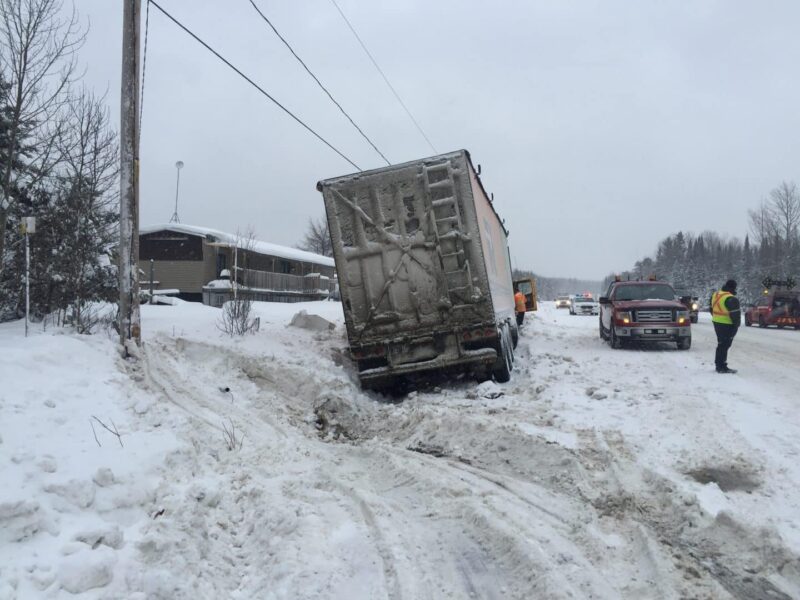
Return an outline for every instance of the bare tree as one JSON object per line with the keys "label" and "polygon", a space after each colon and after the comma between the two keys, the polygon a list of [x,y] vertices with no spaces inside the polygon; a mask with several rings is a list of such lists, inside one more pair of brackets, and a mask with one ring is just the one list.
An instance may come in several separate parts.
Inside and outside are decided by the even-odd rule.
{"label": "bare tree", "polygon": [[260,320],[252,317],[252,292],[249,271],[246,267],[246,257],[254,251],[255,241],[255,233],[251,230],[244,234],[237,233],[234,251],[236,255],[234,271],[231,281],[233,298],[223,305],[221,318],[218,324],[218,328],[231,336],[252,333],[258,330]]}
{"label": "bare tree", "polygon": [[19,160],[18,154],[22,138],[32,138],[35,144],[30,147],[31,155],[26,162],[26,173],[35,179],[47,175],[48,167],[54,162],[54,144],[61,121],[56,118],[66,99],[66,93],[76,77],[76,53],[85,40],[86,30],[80,26],[74,4],[70,14],[65,17],[62,0],[0,0],[0,72],[10,85],[6,99],[10,108],[9,131],[9,157],[0,174],[0,273],[4,266],[5,234],[9,207],[15,202],[12,190],[18,175],[13,167]]}
{"label": "bare tree", "polygon": [[783,182],[770,192],[769,213],[788,249],[798,234],[798,227],[800,223],[800,195],[794,182]]}
{"label": "bare tree", "polygon": [[333,252],[332,245],[327,221],[324,217],[316,221],[310,218],[308,222],[308,227],[303,240],[298,246],[298,248],[304,250],[328,257],[333,257]]}
{"label": "bare tree", "polygon": [[762,200],[758,208],[754,210],[752,209],[748,211],[750,227],[750,230],[753,235],[754,241],[759,245],[773,238],[777,230],[777,224],[772,212],[770,205],[766,200]]}
{"label": "bare tree", "polygon": [[[85,90],[70,99],[64,110],[69,127],[62,130],[56,138],[55,146],[59,155],[63,157],[59,172],[59,187],[64,205],[61,220],[64,224],[62,246],[69,249],[68,260],[61,265],[61,282],[65,293],[64,302],[71,304],[75,326],[81,332],[90,332],[94,318],[93,311],[87,308],[87,303],[98,300],[110,300],[109,291],[114,289],[113,275],[110,271],[112,246],[116,243],[118,215],[117,205],[119,189],[116,185],[119,169],[117,136],[110,125],[110,117],[103,98],[98,98]],[[85,323],[84,315],[91,320]]]}

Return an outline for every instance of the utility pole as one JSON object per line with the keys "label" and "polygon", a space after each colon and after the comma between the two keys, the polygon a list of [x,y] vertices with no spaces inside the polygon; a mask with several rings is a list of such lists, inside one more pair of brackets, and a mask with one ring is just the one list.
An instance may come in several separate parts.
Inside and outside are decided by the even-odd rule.
{"label": "utility pole", "polygon": [[123,26],[121,92],[120,164],[120,234],[119,257],[119,318],[120,340],[126,357],[130,354],[132,340],[138,346],[141,342],[141,329],[139,299],[139,270],[138,266],[139,244],[139,142],[138,122],[139,108],[139,55],[141,0],[123,0]]}

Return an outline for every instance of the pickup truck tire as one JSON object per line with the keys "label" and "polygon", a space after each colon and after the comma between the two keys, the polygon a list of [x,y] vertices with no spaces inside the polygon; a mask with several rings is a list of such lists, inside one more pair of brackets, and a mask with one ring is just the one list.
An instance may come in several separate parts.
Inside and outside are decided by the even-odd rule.
{"label": "pickup truck tire", "polygon": [[622,348],[622,339],[617,336],[614,329],[613,324],[610,329],[609,342],[610,346],[614,349],[618,349]]}
{"label": "pickup truck tire", "polygon": [[602,319],[598,319],[599,325],[599,333],[601,340],[606,340],[607,336],[601,320]]}
{"label": "pickup truck tire", "polygon": [[748,315],[745,315],[744,322],[745,322],[745,326],[750,327],[752,326],[752,321]]}
{"label": "pickup truck tire", "polygon": [[511,376],[513,356],[513,350],[510,349],[508,342],[508,336],[506,333],[506,328],[502,328],[500,333],[499,352],[498,360],[494,367],[493,374],[495,381],[499,383],[504,383],[509,381]]}
{"label": "pickup truck tire", "polygon": [[758,324],[759,327],[762,328],[766,328],[767,326],[767,324],[763,316],[764,315],[759,315]]}
{"label": "pickup truck tire", "polygon": [[680,350],[687,350],[691,348],[691,337],[685,337],[687,338],[682,338],[677,341],[677,348]]}
{"label": "pickup truck tire", "polygon": [[696,324],[698,321],[698,316],[691,316],[690,318],[690,322],[694,324]]}

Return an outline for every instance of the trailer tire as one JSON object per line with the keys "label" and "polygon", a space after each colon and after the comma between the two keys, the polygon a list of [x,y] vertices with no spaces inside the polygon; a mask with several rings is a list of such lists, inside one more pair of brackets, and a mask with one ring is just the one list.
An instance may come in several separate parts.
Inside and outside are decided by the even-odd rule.
{"label": "trailer tire", "polygon": [[509,382],[512,368],[513,355],[509,348],[509,345],[507,341],[508,337],[505,333],[505,328],[500,330],[499,343],[500,347],[499,349],[497,362],[493,371],[493,376],[496,382],[501,383]]}

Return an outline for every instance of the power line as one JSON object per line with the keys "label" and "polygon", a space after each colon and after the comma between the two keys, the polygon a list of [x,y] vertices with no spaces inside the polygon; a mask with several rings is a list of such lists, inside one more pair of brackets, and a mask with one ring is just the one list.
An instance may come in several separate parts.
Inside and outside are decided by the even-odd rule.
{"label": "power line", "polygon": [[241,71],[200,38],[165,10],[154,0],[149,0],[158,10],[213,54],[275,104],[293,119],[360,172],[361,168],[309,126]]}
{"label": "power line", "polygon": [[367,48],[364,43],[335,0],[330,0],[334,5],[359,43],[394,95],[427,143],[436,154],[438,152],[429,139],[419,124],[405,104],[380,67]]}
{"label": "power line", "polygon": [[342,113],[358,131],[361,135],[384,160],[389,166],[391,163],[354,121],[350,116],[343,108],[333,97],[330,93],[293,49],[285,38],[281,35],[273,24],[258,7],[253,0],[249,0],[252,6],[265,22],[271,27],[274,32],[286,46],[293,55],[300,63],[306,71],[326,94]]}
{"label": "power line", "polygon": [[143,114],[144,90],[145,83],[146,65],[148,43],[149,23],[150,1],[148,0],[146,8],[145,30],[144,41],[142,71],[141,90],[139,108],[139,130],[138,135],[141,141],[141,130]]}

